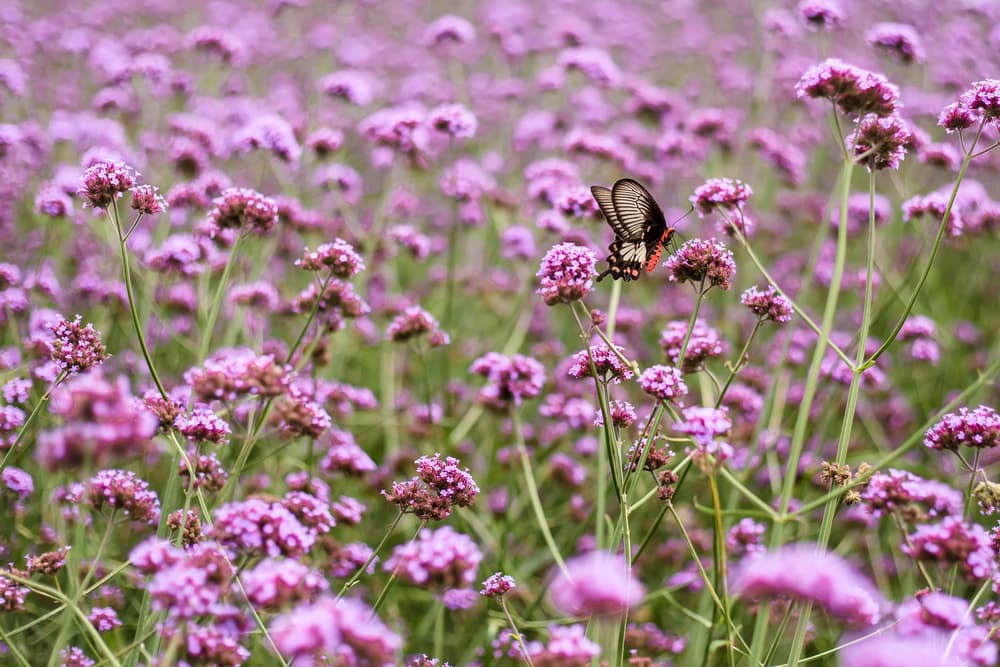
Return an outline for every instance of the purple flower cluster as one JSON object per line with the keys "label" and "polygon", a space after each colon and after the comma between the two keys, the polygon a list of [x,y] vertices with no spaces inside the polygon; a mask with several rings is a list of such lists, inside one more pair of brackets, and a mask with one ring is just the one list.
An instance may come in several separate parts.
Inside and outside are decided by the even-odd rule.
{"label": "purple flower cluster", "polygon": [[590,346],[588,350],[583,350],[574,354],[571,358],[571,362],[566,374],[575,379],[582,379],[596,376],[601,379],[618,383],[632,378],[634,374],[631,368],[623,362],[619,355],[624,353],[624,349],[616,344],[615,348],[620,354],[615,354],[605,342],[601,341],[596,344]]}
{"label": "purple flower cluster", "polygon": [[437,320],[429,313],[419,306],[410,306],[392,320],[386,329],[386,338],[395,342],[402,342],[423,336],[427,336],[427,341],[431,347],[441,347],[450,343],[450,337],[440,326]]}
{"label": "purple flower cluster", "polygon": [[589,248],[572,243],[561,243],[552,247],[544,256],[536,276],[540,279],[540,286],[537,290],[547,305],[554,305],[558,303],[571,303],[587,296],[593,289],[593,279],[597,274],[595,269],[597,258]]}
{"label": "purple flower cluster", "polygon": [[405,482],[394,482],[390,491],[382,491],[383,495],[389,502],[398,506],[402,512],[412,513],[422,520],[442,520],[450,515],[454,507],[471,507],[479,491],[479,487],[466,469],[460,468],[460,461],[452,457],[442,459],[439,453],[431,457],[426,456],[416,459],[417,476]]}
{"label": "purple flower cluster", "polygon": [[563,613],[575,616],[610,616],[619,615],[637,606],[642,600],[645,590],[641,583],[633,577],[623,556],[602,551],[594,551],[584,555],[569,559],[566,563],[566,569],[557,573],[550,588],[550,595],[553,605]]}
{"label": "purple flower cluster", "polygon": [[683,420],[674,424],[674,430],[691,437],[699,450],[714,456],[719,460],[725,460],[732,457],[732,447],[726,442],[718,439],[728,436],[732,430],[733,424],[725,408],[720,409],[698,406],[693,406],[682,409]]}
{"label": "purple flower cluster", "polygon": [[416,539],[397,546],[384,564],[384,570],[397,573],[400,579],[414,585],[430,589],[443,590],[470,587],[475,580],[477,570],[483,556],[473,540],[466,535],[456,531],[449,526],[443,526],[435,530],[422,529]]}
{"label": "purple flower cluster", "polygon": [[167,209],[168,205],[163,196],[159,194],[157,187],[150,185],[140,185],[131,189],[132,201],[131,208],[143,215],[155,215],[161,213]]}
{"label": "purple flower cluster", "polygon": [[214,207],[208,212],[213,237],[223,230],[232,229],[248,233],[267,234],[278,224],[278,207],[274,200],[248,188],[227,188],[213,201]]}
{"label": "purple flower cluster", "polygon": [[207,407],[201,406],[194,406],[190,413],[180,413],[173,421],[173,426],[188,439],[194,442],[210,442],[214,444],[223,444],[227,442],[231,429],[228,423]]}
{"label": "purple flower cluster", "polygon": [[50,405],[51,412],[63,419],[63,425],[39,433],[36,454],[37,460],[49,471],[73,468],[87,461],[99,466],[121,457],[131,456],[152,450],[152,439],[159,426],[158,418],[131,395],[125,378],[120,376],[115,383],[108,382],[98,370],[76,376],[53,390]]}
{"label": "purple flower cluster", "polygon": [[132,168],[119,161],[111,160],[101,160],[88,167],[84,172],[78,194],[85,199],[84,206],[90,206],[99,212],[107,208],[125,193],[132,189],[136,184],[136,174]]}
{"label": "purple flower cluster", "polygon": [[313,603],[300,604],[288,612],[276,617],[269,623],[268,631],[281,655],[302,667],[317,667],[329,663],[328,656],[336,656],[343,664],[370,667],[387,667],[398,664],[398,656],[403,644],[402,638],[382,622],[370,607],[360,600],[349,598],[336,599],[326,595]]}
{"label": "purple flower cluster", "polygon": [[927,448],[953,451],[957,452],[961,446],[980,448],[991,448],[1000,444],[1000,417],[994,409],[988,406],[981,405],[971,411],[965,407],[960,408],[958,412],[946,414],[925,433],[924,444]]}
{"label": "purple flower cluster", "polygon": [[489,598],[498,598],[502,597],[508,592],[516,587],[515,581],[512,577],[501,572],[496,572],[488,578],[482,584],[483,588],[481,589],[480,594]]}
{"label": "purple flower cluster", "polygon": [[924,479],[907,471],[890,469],[887,471],[874,474],[868,481],[862,494],[862,499],[869,507],[875,516],[882,516],[898,511],[911,522],[927,517],[958,515],[962,509],[962,494],[948,485],[938,481]]}
{"label": "purple flower cluster", "polygon": [[941,563],[945,566],[957,566],[959,572],[967,581],[980,581],[992,575],[996,568],[995,555],[990,537],[986,530],[977,524],[965,523],[960,516],[948,516],[938,523],[920,526],[910,535],[901,547],[905,554],[917,560]]}
{"label": "purple flower cluster", "polygon": [[184,374],[184,379],[198,398],[203,401],[221,400],[231,402],[244,395],[277,396],[288,390],[290,369],[276,361],[273,355],[259,355],[246,348],[219,350],[207,359],[200,368],[191,368]]}
{"label": "purple flower cluster", "polygon": [[745,306],[762,321],[768,320],[779,323],[785,323],[791,320],[793,311],[791,303],[772,286],[768,285],[763,288],[752,286],[743,292],[740,299],[741,304]]}
{"label": "purple flower cluster", "polygon": [[482,404],[500,413],[521,405],[524,400],[538,397],[545,382],[544,366],[535,359],[519,354],[515,354],[509,357],[496,352],[490,352],[475,360],[470,367],[470,372],[486,377],[488,383],[477,393],[477,400]]}
{"label": "purple flower cluster", "polygon": [[786,597],[813,602],[835,618],[855,626],[866,627],[877,624],[887,603],[874,585],[837,554],[818,549],[814,544],[792,544],[775,551],[762,552],[743,559],[736,568],[731,589],[739,598],[763,600]]}
{"label": "purple flower cluster", "polygon": [[661,365],[655,365],[646,369],[639,378],[639,384],[643,391],[660,401],[674,401],[687,395],[688,389],[684,382],[681,371],[674,367]]}
{"label": "purple flower cluster", "polygon": [[728,290],[736,271],[735,263],[732,252],[723,244],[715,239],[707,240],[695,238],[687,241],[672,255],[665,262],[669,280],[680,283],[689,281],[706,289],[717,287],[723,290]]}
{"label": "purple flower cluster", "polygon": [[907,123],[897,115],[879,116],[875,114],[868,114],[859,120],[856,130],[847,141],[848,148],[857,162],[864,165],[871,171],[886,169],[898,169],[900,162],[906,154],[906,146],[911,142],[911,134]]}
{"label": "purple flower cluster", "polygon": [[920,36],[912,25],[897,23],[884,22],[873,25],[866,34],[866,41],[874,47],[894,57],[903,64],[911,64],[925,62],[926,56]]}
{"label": "purple flower cluster", "polygon": [[681,370],[685,373],[690,373],[699,369],[709,358],[716,358],[722,355],[724,351],[724,346],[717,331],[706,324],[699,318],[695,323],[684,356],[683,363],[679,364],[679,356],[681,352],[681,347],[688,331],[688,322],[684,320],[678,320],[670,321],[660,333],[659,344],[669,361],[676,366],[680,365]]}
{"label": "purple flower cluster", "polygon": [[353,246],[342,239],[338,238],[333,242],[320,245],[314,252],[306,248],[302,258],[296,260],[295,265],[305,270],[314,271],[320,271],[329,270],[330,274],[339,278],[350,278],[365,270],[365,263]]}
{"label": "purple flower cluster", "polygon": [[269,558],[261,561],[254,567],[241,574],[241,582],[249,600],[256,608],[272,611],[286,608],[294,604],[312,600],[328,590],[328,584],[320,573],[294,560]]}
{"label": "purple flower cluster", "polygon": [[51,348],[51,357],[62,370],[68,373],[79,373],[103,363],[109,356],[101,339],[100,333],[93,328],[92,323],[81,327],[81,318],[78,314],[74,321],[62,320],[53,327],[53,339],[49,344]]}
{"label": "purple flower cluster", "polygon": [[692,205],[699,215],[704,216],[716,211],[726,214],[742,212],[753,193],[750,186],[738,180],[727,178],[715,178],[707,180],[704,184],[697,187],[689,199]]}
{"label": "purple flower cluster", "polygon": [[229,503],[218,508],[214,514],[214,522],[207,534],[233,554],[254,554],[273,558],[281,556],[296,557],[308,552],[315,542],[317,532],[304,526],[294,514],[281,503],[267,502],[261,499],[253,498],[245,501]]}
{"label": "purple flower cluster", "polygon": [[796,87],[797,96],[801,99],[810,98],[824,98],[833,102],[844,114],[857,116],[872,113],[880,117],[890,116],[897,111],[899,93],[898,88],[892,84],[883,76],[848,64],[836,59],[828,59],[823,62],[808,69],[803,75]]}
{"label": "purple flower cluster", "polygon": [[130,471],[111,469],[100,471],[92,478],[73,493],[73,497],[80,502],[84,503],[96,510],[101,510],[106,507],[113,513],[119,511],[130,520],[152,525],[158,523],[160,516],[160,504],[156,493],[149,488],[149,484]]}

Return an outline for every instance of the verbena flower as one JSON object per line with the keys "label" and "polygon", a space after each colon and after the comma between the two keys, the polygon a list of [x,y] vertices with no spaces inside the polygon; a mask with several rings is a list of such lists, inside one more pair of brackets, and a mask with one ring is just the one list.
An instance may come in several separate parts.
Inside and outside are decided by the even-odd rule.
{"label": "verbena flower", "polygon": [[798,14],[801,22],[807,29],[816,31],[821,30],[830,30],[840,27],[844,20],[843,10],[838,3],[833,0],[801,0],[798,5]]}
{"label": "verbena flower", "polygon": [[472,373],[486,377],[488,383],[477,393],[477,400],[484,405],[498,411],[504,411],[518,406],[526,399],[537,397],[540,393],[545,381],[544,366],[533,358],[518,354],[508,357],[496,352],[490,352],[475,360],[469,369]]}
{"label": "verbena flower", "polygon": [[339,278],[351,278],[366,269],[364,261],[352,245],[342,239],[336,238],[333,242],[322,244],[314,251],[305,248],[303,257],[295,261],[295,265],[303,269],[313,271],[320,271],[329,270],[331,274]]}
{"label": "verbena flower", "polygon": [[53,339],[50,344],[52,358],[66,373],[79,373],[103,363],[109,356],[98,332],[91,323],[81,327],[81,318],[78,314],[74,321],[62,320],[53,328]]}
{"label": "verbena flower", "polygon": [[156,493],[149,488],[149,484],[130,471],[110,469],[100,471],[80,489],[78,500],[97,510],[107,507],[111,511],[119,511],[130,520],[154,525],[160,520],[160,504]]}
{"label": "verbena flower", "polygon": [[313,603],[303,603],[270,621],[268,631],[281,655],[304,667],[323,664],[328,656],[337,655],[348,664],[378,666],[398,664],[399,653],[403,644],[402,638],[382,622],[369,606],[360,600],[352,598],[335,599],[331,596],[325,596]]}
{"label": "verbena flower", "polygon": [[480,590],[480,594],[486,597],[493,598],[500,598],[508,592],[516,587],[515,581],[512,577],[501,572],[496,572],[488,578],[482,584],[483,588]]}
{"label": "verbena flower", "polygon": [[391,503],[397,505],[401,511],[412,513],[423,521],[440,520],[449,517],[454,507],[470,507],[479,491],[479,487],[466,469],[459,468],[460,461],[452,457],[442,459],[440,454],[436,454],[432,457],[421,457],[416,460],[417,476],[405,482],[394,482],[390,491],[383,491],[382,495]]}
{"label": "verbena flower", "polygon": [[536,292],[542,295],[546,305],[554,305],[558,303],[571,303],[587,296],[593,289],[593,279],[597,274],[595,268],[597,257],[589,248],[571,243],[561,243],[552,247],[544,256],[536,276],[540,279],[540,286]]}
{"label": "verbena flower", "polygon": [[805,72],[796,86],[796,93],[799,98],[824,98],[834,102],[842,112],[848,115],[858,115],[873,113],[880,117],[889,116],[897,111],[899,92],[897,87],[892,84],[883,76],[848,64],[836,59],[829,59],[812,67]]}
{"label": "verbena flower", "polygon": [[946,567],[957,566],[959,574],[968,581],[980,581],[990,576],[996,568],[995,556],[989,534],[980,525],[965,523],[960,516],[950,516],[935,524],[918,526],[901,547],[903,553],[917,560],[924,561],[937,562]]}
{"label": "verbena flower", "polygon": [[925,433],[924,444],[928,448],[956,451],[962,446],[978,448],[991,448],[1000,444],[1000,417],[994,409],[988,406],[981,405],[971,411],[965,407],[961,407],[957,413],[949,413],[945,415]]}
{"label": "verbena flower", "polygon": [[684,339],[688,329],[688,322],[684,320],[676,320],[668,322],[665,328],[661,331],[659,343],[669,361],[686,373],[693,372],[700,368],[707,359],[720,357],[724,351],[724,347],[717,331],[707,325],[699,318],[695,323],[684,356],[683,363],[678,359]]}
{"label": "verbena flower", "polygon": [[155,215],[165,211],[168,207],[167,203],[156,187],[149,185],[139,185],[131,189],[132,201],[131,208],[144,215]]}
{"label": "verbena flower", "polygon": [[447,345],[450,341],[448,334],[441,329],[439,323],[430,313],[418,306],[410,306],[391,321],[386,330],[386,337],[395,342],[403,342],[425,335],[432,348]]}
{"label": "verbena flower", "polygon": [[697,212],[701,216],[707,215],[717,210],[727,213],[736,213],[743,210],[753,193],[752,188],[741,181],[727,178],[714,178],[706,181],[695,189],[689,200]]}
{"label": "verbena flower", "polygon": [[906,146],[909,142],[911,134],[907,123],[896,115],[880,117],[874,114],[869,114],[861,118],[855,132],[847,139],[847,145],[856,161],[866,166],[871,172],[888,168],[897,169],[906,152]]}
{"label": "verbena flower", "polygon": [[214,205],[209,214],[209,219],[213,236],[223,230],[232,229],[261,234],[268,234],[278,224],[278,211],[275,201],[249,188],[227,188],[213,201]]}
{"label": "verbena flower", "polygon": [[921,38],[913,26],[908,24],[884,22],[873,25],[866,34],[866,41],[875,48],[893,56],[900,62],[904,64],[921,63],[925,61],[926,57]]}
{"label": "verbena flower", "polygon": [[119,161],[111,160],[101,160],[88,167],[83,174],[80,187],[77,193],[84,198],[84,206],[89,206],[102,212],[136,184],[136,174],[132,168]]}
{"label": "verbena flower", "polygon": [[229,424],[211,410],[203,406],[195,406],[190,413],[181,413],[173,420],[173,426],[188,439],[197,442],[210,442],[214,444],[223,444],[228,441],[228,437],[231,432]]}
{"label": "verbena flower", "polygon": [[[617,383],[632,378],[634,374],[632,370],[606,343],[600,341],[587,349],[576,353],[571,358],[571,364],[566,374],[575,379],[593,378],[595,371],[598,378]],[[615,347],[620,354],[624,354],[624,348],[616,345]]]}
{"label": "verbena flower", "polygon": [[875,516],[883,516],[898,511],[909,522],[922,520],[929,517],[956,515],[962,512],[962,494],[946,484],[935,480],[924,479],[908,471],[890,469],[872,475],[861,494],[862,501],[867,504]]}
{"label": "verbena flower", "polygon": [[791,303],[772,286],[768,285],[764,287],[753,286],[744,291],[740,299],[741,303],[762,321],[768,320],[780,323],[785,323],[791,320],[793,311]]}
{"label": "verbena flower", "polygon": [[739,598],[764,601],[786,596],[812,602],[835,618],[855,626],[866,627],[877,624],[887,603],[874,585],[845,560],[836,554],[818,549],[814,544],[791,544],[778,549],[754,555],[741,561],[735,570],[731,589]]}
{"label": "verbena flower", "polygon": [[661,365],[655,365],[646,369],[639,378],[640,387],[646,393],[661,401],[672,401],[682,398],[687,395],[688,389],[682,378],[682,374],[677,368]]}
{"label": "verbena flower", "polygon": [[255,498],[244,501],[230,503],[220,506],[214,513],[214,522],[208,534],[234,554],[253,554],[272,557],[284,556],[297,557],[309,551],[316,540],[316,532],[304,526],[292,512],[279,503],[270,503],[260,499]]}
{"label": "verbena flower", "polygon": [[268,558],[241,574],[241,580],[248,599],[256,608],[271,611],[283,609],[295,604],[315,599],[328,590],[328,583],[319,572],[295,560],[285,559],[281,560]]}
{"label": "verbena flower", "polygon": [[447,525],[435,530],[424,528],[414,540],[398,545],[386,561],[383,569],[397,574],[402,581],[424,588],[443,590],[468,587],[474,582],[482,554],[472,539]]}
{"label": "verbena flower", "polygon": [[641,603],[645,590],[641,583],[628,572],[624,558],[619,555],[601,551],[596,551],[567,560],[565,572],[560,570],[556,575],[549,590],[553,605],[563,613],[576,616],[596,615],[601,616],[619,615]]}
{"label": "verbena flower", "polygon": [[716,239],[707,240],[694,238],[687,241],[672,255],[665,261],[665,267],[668,272],[668,279],[674,282],[692,282],[697,285],[704,285],[704,288],[718,287],[723,290],[729,289],[736,270],[735,263],[732,252]]}
{"label": "verbena flower", "polygon": [[435,129],[457,139],[471,138],[475,135],[478,124],[475,114],[461,104],[445,104],[432,109],[428,116],[428,124]]}

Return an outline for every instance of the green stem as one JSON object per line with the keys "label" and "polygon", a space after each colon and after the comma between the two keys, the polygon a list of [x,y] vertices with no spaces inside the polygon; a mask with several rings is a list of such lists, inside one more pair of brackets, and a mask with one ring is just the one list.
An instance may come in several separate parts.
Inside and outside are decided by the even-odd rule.
{"label": "green stem", "polygon": [[529,497],[536,519],[550,553],[561,571],[568,576],[567,568],[551,533],[545,513],[542,507],[532,467],[528,457],[518,412],[514,411],[511,415],[514,436]]}
{"label": "green stem", "polygon": [[[723,607],[722,611],[727,619],[730,615],[730,604],[729,597],[726,552],[726,537],[721,503],[716,478],[716,474],[713,470],[708,476],[709,483],[713,504],[715,541],[715,566],[716,588],[720,590]],[[727,623],[728,639],[726,648],[728,661],[731,666],[735,664],[733,628]]]}
{"label": "green stem", "polygon": [[[779,499],[779,514],[783,516],[788,512],[798,475],[798,471],[809,427],[812,404],[818,390],[821,367],[833,328],[844,270],[847,240],[847,208],[854,165],[852,161],[844,161],[840,180],[840,212],[837,247],[833,273],[829,287],[818,341],[813,353],[795,423],[788,456],[788,461]],[[765,607],[757,616],[753,634],[750,665],[756,665],[760,662],[769,623],[769,612]],[[779,522],[773,526],[769,546],[773,549],[783,545],[785,538],[785,522]]]}
{"label": "green stem", "polygon": [[534,665],[524,641],[523,635],[520,632],[502,596],[498,600],[506,618],[510,626],[516,640],[519,646],[523,657],[530,667],[534,667]]}
{"label": "green stem", "polygon": [[240,229],[225,265],[222,275],[215,291],[206,322],[196,364],[200,365],[207,357],[212,340],[216,321],[221,308],[221,304],[237,253],[244,236]]}
{"label": "green stem", "polygon": [[620,300],[622,285],[622,281],[613,281],[607,316],[606,333],[608,339],[613,339],[616,327],[616,320],[618,308]]}
{"label": "green stem", "polygon": [[357,582],[371,564],[377,558],[379,553],[394,530],[402,518],[404,514],[401,510],[396,516],[369,557],[365,562],[351,577],[341,588],[337,595],[337,599],[342,598]]}
{"label": "green stem", "polygon": [[679,351],[675,366],[683,372],[684,360],[698,317],[705,294],[705,279],[703,279],[697,289],[697,294],[695,306],[689,320],[686,332]]}
{"label": "green stem", "polygon": [[756,335],[763,323],[763,320],[758,319],[755,323],[753,328],[748,338],[735,362],[730,364],[730,372],[718,395],[715,405],[716,410],[720,407],[727,391],[731,384],[742,367],[746,362],[748,351]]}
{"label": "green stem", "polygon": [[969,165],[974,156],[973,151],[980,138],[985,126],[985,118],[980,125],[975,137],[964,158],[937,231],[927,262],[914,290],[910,297],[902,314],[890,333],[875,353],[863,363],[866,368],[872,366],[883,353],[894,343],[896,338],[909,316],[930,273],[947,228],[948,222],[961,185]]}
{"label": "green stem", "polygon": [[19,452],[18,447],[23,440],[35,418],[40,412],[42,408],[49,400],[52,392],[69,374],[65,371],[61,371],[42,397],[38,401],[31,411],[19,430],[12,444],[8,449],[0,463],[0,473],[4,470],[9,463],[13,463],[13,460]]}
{"label": "green stem", "polygon": [[117,205],[117,201],[107,209],[114,225],[119,243],[123,273],[130,314],[136,333],[140,348],[150,374],[163,400],[169,400],[168,395],[159,377],[145,340],[143,329],[138,312],[132,280],[129,258],[126,243],[128,237],[123,237]]}

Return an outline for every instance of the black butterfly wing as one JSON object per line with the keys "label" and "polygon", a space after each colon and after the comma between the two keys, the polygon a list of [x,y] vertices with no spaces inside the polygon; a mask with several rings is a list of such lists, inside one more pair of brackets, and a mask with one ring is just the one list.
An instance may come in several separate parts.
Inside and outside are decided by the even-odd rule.
{"label": "black butterfly wing", "polygon": [[638,238],[633,231],[623,227],[614,206],[613,199],[612,190],[602,186],[592,186],[591,191],[601,210],[605,218],[617,237],[628,239]]}
{"label": "black butterfly wing", "polygon": [[644,270],[651,271],[658,262],[664,243],[670,238],[662,211],[647,190],[633,179],[619,179],[610,190],[600,186],[592,186],[591,191],[616,236],[615,241],[609,246],[608,269],[598,276],[598,282],[608,273],[615,279],[630,281],[638,279]]}
{"label": "black butterfly wing", "polygon": [[641,275],[643,269],[647,262],[647,246],[642,240],[636,241],[627,241],[618,236],[609,246],[609,254],[607,258],[608,268],[597,277],[598,283],[609,273],[613,279],[621,279],[627,282],[638,279]]}
{"label": "black butterfly wing", "polygon": [[631,179],[619,179],[612,188],[612,201],[619,224],[629,235],[618,233],[628,240],[641,240],[650,241],[654,238],[660,238],[666,229],[666,224],[664,216],[658,205],[646,189],[639,183]]}

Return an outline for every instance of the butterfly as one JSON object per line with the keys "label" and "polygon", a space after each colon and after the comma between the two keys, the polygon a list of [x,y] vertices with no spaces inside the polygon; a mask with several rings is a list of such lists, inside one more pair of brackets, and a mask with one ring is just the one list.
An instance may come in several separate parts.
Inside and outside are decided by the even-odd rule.
{"label": "butterfly", "polygon": [[650,272],[656,267],[664,246],[669,243],[675,231],[674,227],[668,227],[661,209],[646,189],[634,180],[626,178],[617,181],[611,189],[600,186],[592,186],[591,191],[609,225],[615,233],[615,239],[609,246],[610,253],[607,258],[608,268],[597,276],[598,283],[609,273],[613,279],[621,279],[627,282],[638,279],[643,271]]}

